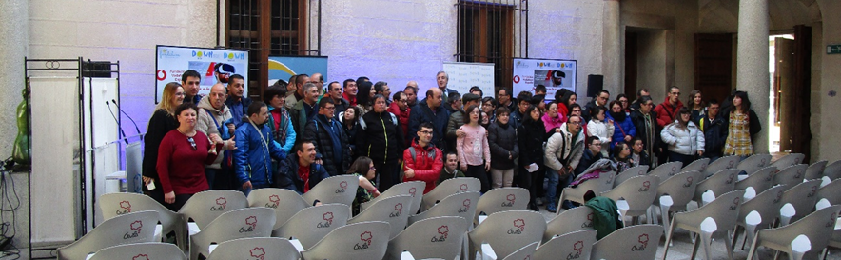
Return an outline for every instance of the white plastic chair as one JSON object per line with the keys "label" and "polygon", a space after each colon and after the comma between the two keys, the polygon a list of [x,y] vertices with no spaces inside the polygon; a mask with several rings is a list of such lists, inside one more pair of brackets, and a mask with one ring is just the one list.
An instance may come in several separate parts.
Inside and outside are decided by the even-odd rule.
{"label": "white plastic chair", "polygon": [[386,254],[386,259],[401,259],[401,252],[408,251],[417,259],[437,258],[446,259],[454,259],[460,254],[461,244],[466,231],[469,229],[467,223],[462,217],[448,216],[441,217],[429,218],[417,222],[411,225],[404,230],[396,237],[389,241],[388,248]]}
{"label": "white plastic chair", "polygon": [[389,223],[390,228],[389,239],[394,238],[406,227],[409,215],[409,209],[411,205],[413,197],[407,194],[388,197],[378,201],[349,220],[348,219],[348,224],[375,221],[383,221]]}
{"label": "white plastic chair", "polygon": [[209,247],[212,244],[216,244],[235,239],[250,237],[268,237],[270,236],[276,220],[273,209],[259,207],[261,208],[251,208],[228,211],[221,215],[196,234],[190,236],[190,260],[198,260],[200,255],[208,256],[210,254]]}
{"label": "white plastic chair", "polygon": [[[529,260],[536,251],[539,243],[539,240],[529,244],[502,258],[502,260]],[[488,258],[491,259],[498,259],[497,255],[493,255]],[[488,247],[489,251],[493,250]]]}
{"label": "white plastic chair", "polygon": [[152,210],[158,212],[161,228],[161,234],[155,234],[156,237],[162,237],[171,231],[175,232],[176,243],[181,250],[186,252],[188,248],[187,235],[187,225],[184,219],[177,213],[168,209],[147,195],[138,193],[109,193],[101,195],[98,202],[100,208],[105,219],[109,219],[130,212],[145,210]]}
{"label": "white plastic chair", "polygon": [[578,184],[577,187],[564,188],[561,192],[558,203],[558,208],[560,208],[561,204],[565,200],[573,201],[583,205],[585,202],[583,196],[589,190],[593,190],[596,194],[613,189],[613,186],[616,179],[616,175],[615,171],[608,171],[600,173],[598,178],[590,179]]}
{"label": "white plastic chair", "polygon": [[744,202],[740,207],[733,236],[733,244],[735,244],[740,229],[744,231],[745,235],[745,239],[742,245],[743,250],[746,242],[752,239],[757,229],[766,229],[770,227],[779,214],[779,210],[782,206],[782,195],[789,188],[784,185],[779,185],[766,190],[759,193],[751,199]]}
{"label": "white plastic chair", "polygon": [[805,180],[819,179],[823,176],[823,172],[828,162],[828,161],[824,160],[813,163],[807,169],[805,173]]}
{"label": "white plastic chair", "polygon": [[659,207],[664,228],[670,226],[670,212],[677,211],[685,211],[687,203],[691,202],[694,196],[697,184],[697,179],[701,178],[703,173],[696,171],[685,171],[679,173],[660,183],[657,188],[654,205]]}
{"label": "white plastic chair", "polygon": [[657,167],[650,172],[649,171],[649,175],[659,176],[658,177],[661,181],[665,181],[665,180],[681,171],[682,162],[670,162],[668,163],[662,164]]}
{"label": "white plastic chair", "polygon": [[413,216],[409,216],[408,225],[410,225],[421,220],[434,217],[447,216],[458,216],[464,218],[467,225],[472,227],[480,194],[478,191],[467,191],[469,192],[464,192],[453,194],[445,198],[433,207]]}
{"label": "white plastic chair", "polygon": [[374,222],[365,222],[346,225],[336,229],[327,234],[324,238],[311,248],[302,252],[303,259],[307,260],[324,259],[383,259],[389,242],[389,224],[385,222],[376,221]]}
{"label": "white plastic chair", "polygon": [[479,191],[481,187],[480,181],[476,178],[470,177],[461,177],[455,178],[448,179],[442,182],[432,190],[422,196],[421,211],[424,211],[430,208],[445,198],[453,194],[471,191]]}
{"label": "white plastic chair", "polygon": [[[716,225],[715,231],[711,232],[710,236],[714,233],[728,232],[724,236],[729,258],[733,260],[733,248],[731,244],[730,235],[735,227],[741,202],[745,191],[735,190],[721,195],[711,202],[695,210],[675,213],[673,219],[666,236],[666,240],[662,259],[667,259],[666,257],[673,237],[674,231],[679,228],[690,231],[696,234],[700,234],[703,232],[710,232],[702,230],[702,222],[708,218],[712,218]],[[707,243],[701,243],[702,239],[695,239],[695,245],[690,259],[694,259],[698,248],[698,243],[702,244],[706,252],[711,245]]]}
{"label": "white plastic chair", "polygon": [[804,182],[805,172],[808,166],[809,165],[803,164],[792,166],[779,171],[774,176],[774,185],[781,184],[790,185],[794,185]]}
{"label": "white plastic chair", "polygon": [[593,210],[586,206],[582,206],[569,210],[563,211],[547,223],[547,228],[543,235],[542,242],[545,243],[549,242],[553,237],[580,230],[594,230],[593,224],[594,214]]}
{"label": "white plastic chair", "polygon": [[102,249],[120,245],[139,243],[154,242],[154,236],[155,226],[158,222],[159,213],[151,210],[147,210],[128,213],[108,219],[73,243],[64,247],[57,249],[57,258],[60,260],[69,260],[86,259],[88,255]]}
{"label": "white plastic chair", "polygon": [[770,154],[755,154],[743,160],[738,164],[736,168],[744,171],[750,174],[756,171],[761,169],[766,168],[771,165],[772,155]]}
{"label": "white plastic chair", "polygon": [[755,192],[760,193],[772,187],[774,183],[773,180],[773,176],[777,171],[776,167],[771,166],[752,172],[747,178],[740,180],[735,184],[734,189],[739,190],[746,190],[749,186],[753,188]]}
{"label": "white plastic chair", "polygon": [[607,197],[613,199],[617,204],[616,206],[620,213],[620,217],[627,227],[625,216],[633,216],[633,219],[637,219],[638,216],[646,214],[646,212],[653,204],[657,193],[657,189],[659,181],[657,176],[644,175],[631,178],[621,184],[612,190],[601,193],[601,196]]}
{"label": "white plastic chair", "polygon": [[795,213],[790,220],[795,221],[804,216],[812,212],[814,206],[818,199],[817,192],[821,182],[821,179],[804,182],[796,185],[783,193],[781,200],[782,205],[789,203],[794,207]]}
{"label": "white plastic chair", "polygon": [[704,170],[704,176],[709,176],[721,170],[731,169],[735,169],[739,163],[740,157],[735,155],[730,155],[732,156],[727,156],[719,158],[713,162],[708,165]]}
{"label": "white plastic chair", "polygon": [[[486,216],[496,212],[508,210],[525,210],[530,200],[530,194],[528,190],[522,188],[510,187],[508,188],[499,188],[487,191],[480,196],[477,206],[476,219],[475,217],[474,222],[477,226]],[[480,215],[481,211],[485,213],[484,215]]]}
{"label": "white plastic chair", "polygon": [[212,260],[245,259],[261,259],[284,260],[299,260],[300,254],[292,244],[286,239],[271,237],[255,237],[253,238],[245,238],[230,240],[219,244],[210,254],[207,259]]}
{"label": "white plastic chair", "polygon": [[[186,201],[184,206],[177,213],[181,213],[188,225],[188,230],[190,235],[194,234],[205,227],[216,218],[227,211],[242,209],[247,208],[247,200],[245,196],[241,191],[227,190],[209,190],[196,193]],[[191,218],[193,222],[188,222]]]}
{"label": "white plastic chair", "polygon": [[621,172],[621,173],[617,174],[616,179],[614,182],[614,187],[618,186],[623,182],[633,177],[646,175],[648,172],[649,166],[644,165],[642,166],[633,167]]}
{"label": "white plastic chair", "polygon": [[801,164],[803,159],[805,158],[805,155],[801,153],[792,153],[785,155],[772,163],[771,165],[777,167],[777,169],[785,169],[792,166],[799,164]]}
{"label": "white plastic chair", "polygon": [[272,236],[289,239],[296,238],[305,250],[313,246],[331,231],[347,224],[351,214],[350,207],[339,203],[318,206],[307,208],[300,211],[294,215],[278,229],[273,232]]}
{"label": "white plastic chair", "polygon": [[419,211],[422,197],[425,189],[426,183],[422,181],[410,181],[397,184],[382,192],[381,195],[371,200],[360,205],[360,209],[364,210],[377,201],[381,199],[390,197],[398,195],[402,195],[407,194],[412,196],[412,200],[411,207],[408,208],[408,214],[415,214]]}
{"label": "white plastic chair", "polygon": [[347,174],[334,176],[324,179],[311,189],[302,195],[303,199],[309,205],[314,205],[315,201],[319,201],[323,204],[328,204],[339,203],[351,207],[354,200],[359,186],[359,176]]}
{"label": "white plastic chair", "polygon": [[703,201],[702,196],[705,191],[712,191],[715,197],[717,197],[727,192],[734,190],[735,184],[737,180],[737,175],[739,170],[733,169],[722,170],[703,180],[700,180],[696,186],[695,195],[693,199],[697,202],[699,206],[703,205]]}
{"label": "white plastic chair", "polygon": [[830,201],[834,205],[841,204],[841,180],[834,180],[829,184],[825,186],[820,188],[817,192],[817,198],[825,198]]}
{"label": "white plastic chair", "polygon": [[149,243],[141,243],[121,245],[107,248],[99,250],[88,259],[91,260],[102,260],[125,259],[129,259],[129,258],[138,260],[143,259],[159,259],[182,260],[187,260],[187,257],[181,249],[172,244],[156,242]]}
{"label": "white plastic chair", "polygon": [[468,232],[469,246],[469,259],[472,260],[476,258],[476,253],[482,248],[482,244],[487,243],[497,256],[506,256],[523,247],[529,244],[540,241],[546,228],[546,222],[544,217],[539,213],[535,211],[523,210],[512,210],[494,213],[489,215],[487,219],[473,230]]}
{"label": "white plastic chair", "polygon": [[792,242],[797,236],[802,234],[808,237],[811,243],[810,250],[802,253],[813,258],[817,258],[817,253],[827,247],[835,225],[841,205],[836,205],[813,212],[805,217],[787,226],[775,229],[759,230],[755,236],[747,259],[754,259],[753,257],[757,248],[764,247],[779,251],[784,251],[792,255]]}
{"label": "white plastic chair", "polygon": [[269,188],[257,189],[250,192],[247,197],[248,207],[264,207],[274,209],[276,216],[276,221],[273,230],[278,229],[282,225],[297,212],[306,208],[310,207],[296,191],[283,189]]}
{"label": "white plastic chair", "polygon": [[704,172],[710,162],[710,158],[699,158],[701,159],[697,159],[688,165],[684,166],[684,167],[681,171],[697,171]]}
{"label": "white plastic chair", "polygon": [[611,260],[616,259],[655,259],[659,241],[663,233],[663,226],[650,225],[638,225],[619,229],[606,236],[594,243],[590,259],[596,260],[603,259],[607,259]]}
{"label": "white plastic chair", "polygon": [[571,259],[590,259],[593,244],[596,242],[596,237],[597,231],[593,230],[579,230],[577,231],[569,232],[553,238],[547,242],[543,243],[538,247],[536,252],[532,255],[532,259],[537,260]]}
{"label": "white plastic chair", "polygon": [[826,176],[833,180],[840,178],[841,178],[841,160],[838,160],[826,166],[823,172],[823,176]]}

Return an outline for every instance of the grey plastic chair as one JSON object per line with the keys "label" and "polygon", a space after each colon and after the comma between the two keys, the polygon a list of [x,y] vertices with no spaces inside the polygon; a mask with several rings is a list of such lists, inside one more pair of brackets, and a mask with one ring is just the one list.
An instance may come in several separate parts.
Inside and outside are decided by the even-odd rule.
{"label": "grey plastic chair", "polygon": [[770,166],[753,172],[746,178],[737,182],[734,187],[734,189],[739,190],[744,190],[748,188],[748,187],[752,187],[756,193],[760,193],[770,188],[774,185],[773,179],[773,175],[778,172],[776,167]]}
{"label": "grey plastic chair", "polygon": [[732,156],[727,156],[719,158],[713,162],[710,163],[704,170],[704,176],[709,176],[721,170],[735,169],[739,163],[740,157],[735,155],[730,155]]}
{"label": "grey plastic chair", "polygon": [[641,166],[633,167],[621,172],[621,173],[617,174],[616,179],[614,182],[614,187],[618,186],[623,182],[633,177],[647,175],[648,173],[649,166],[642,165],[644,166]]}
{"label": "grey plastic chair", "polygon": [[127,213],[107,220],[76,241],[67,246],[57,249],[57,258],[60,260],[69,260],[86,259],[88,255],[102,249],[120,245],[139,243],[154,242],[154,236],[155,226],[158,222],[159,212],[150,210]]}
{"label": "grey plastic chair", "polygon": [[[717,227],[713,235],[727,232],[724,236],[729,258],[733,260],[733,249],[730,238],[731,234],[735,227],[740,207],[745,191],[735,190],[721,195],[711,202],[695,210],[675,213],[674,218],[668,230],[662,259],[666,259],[667,254],[672,240],[674,231],[678,228],[691,231],[697,235],[702,233],[702,222],[708,218],[712,218]],[[695,245],[690,259],[694,259],[697,252],[698,246],[702,239],[698,238],[694,240]],[[708,252],[711,245],[703,243],[702,247]]]}
{"label": "grey plastic chair", "polygon": [[179,211],[187,221],[192,218],[198,230],[190,230],[190,234],[194,234],[205,227],[220,215],[228,211],[247,208],[247,201],[245,196],[241,191],[227,190],[209,190],[196,193],[188,199],[183,207]]}
{"label": "grey plastic chair", "polygon": [[665,181],[665,180],[681,171],[682,166],[682,162],[671,162],[663,164],[658,166],[648,174],[651,175],[657,176],[661,181]]}
{"label": "grey plastic chair", "polygon": [[607,171],[600,173],[598,178],[590,179],[579,184],[574,188],[564,188],[561,192],[558,202],[558,208],[560,208],[564,200],[573,201],[583,205],[585,202],[583,196],[589,190],[593,190],[596,194],[613,189],[616,178],[616,175],[615,171]]}
{"label": "grey plastic chair", "polygon": [[[694,197],[697,184],[697,179],[702,178],[703,173],[696,171],[685,171],[679,173],[660,183],[657,188],[654,205],[660,208],[661,218],[665,227],[668,227],[670,222],[670,212],[685,211],[687,205]],[[668,199],[662,198],[664,196],[669,196]]]}
{"label": "grey plastic chair", "polygon": [[710,158],[700,158],[685,166],[684,167],[681,171],[697,171],[704,172],[710,162]]}
{"label": "grey plastic chair", "polygon": [[808,166],[809,165],[803,164],[798,164],[800,165],[791,166],[780,171],[774,174],[774,184],[796,185],[803,182],[805,177],[805,172]]}
{"label": "grey plastic chair", "polygon": [[354,201],[359,184],[359,176],[347,174],[345,175],[339,175],[330,177],[323,180],[314,187],[302,195],[305,202],[309,205],[314,205],[316,200],[324,204],[329,204],[338,203],[346,205],[350,207]]}
{"label": "grey plastic chair", "polygon": [[819,188],[817,195],[818,199],[825,198],[830,201],[832,205],[836,205],[841,204],[841,180],[836,179],[826,186]]}
{"label": "grey plastic chair", "polygon": [[841,178],[841,160],[838,160],[826,166],[823,172],[823,176],[826,176],[833,180],[840,178]]}
{"label": "grey plastic chair", "polygon": [[782,228],[762,230],[758,231],[753,242],[747,259],[754,259],[753,257],[757,248],[764,247],[779,251],[785,251],[791,254],[792,252],[791,243],[798,235],[802,234],[807,236],[811,242],[811,250],[806,253],[808,259],[816,259],[819,252],[827,247],[838,217],[838,212],[841,211],[841,205],[836,205],[813,212],[802,219]]}
{"label": "grey plastic chair", "polygon": [[695,194],[693,200],[697,201],[699,206],[702,205],[702,194],[708,190],[713,192],[716,198],[717,197],[727,192],[734,190],[735,184],[737,180],[737,175],[739,170],[734,169],[722,170],[705,179],[700,181],[696,187]]}
{"label": "grey plastic chair", "polygon": [[771,165],[777,167],[777,169],[785,169],[792,166],[799,164],[801,164],[803,159],[805,158],[805,155],[801,153],[792,153],[785,155],[772,163]]}
{"label": "grey plastic chair", "polygon": [[271,236],[290,239],[295,237],[299,241],[305,250],[313,246],[331,231],[342,226],[346,225],[351,214],[350,207],[337,203],[311,207],[300,211],[294,215],[278,229],[273,232]]}
{"label": "grey plastic chair", "polygon": [[538,260],[573,259],[590,259],[593,244],[596,242],[596,237],[597,231],[593,230],[579,230],[577,231],[569,232],[553,238],[547,242],[541,244],[533,255],[531,259]]}
{"label": "grey plastic chair", "polygon": [[138,193],[109,193],[101,195],[98,203],[104,218],[109,219],[129,212],[145,210],[153,210],[158,212],[162,230],[162,236],[172,231],[175,232],[176,243],[181,250],[185,252],[189,249],[187,239],[188,235],[186,222],[181,215],[168,209],[147,195]]}
{"label": "grey plastic chair", "polygon": [[208,256],[207,260],[251,259],[293,260],[298,260],[301,255],[292,244],[286,239],[271,237],[256,237],[252,238],[244,238],[231,240],[220,243],[212,253]]}
{"label": "grey plastic chair", "polygon": [[408,251],[417,259],[437,258],[446,259],[455,259],[460,253],[461,244],[466,231],[469,229],[467,223],[462,217],[448,216],[424,219],[411,225],[404,230],[397,236],[389,241],[385,259],[393,259],[400,260],[402,251]]}
{"label": "grey plastic chair", "polygon": [[252,190],[247,197],[248,207],[264,207],[274,209],[276,217],[275,225],[272,230],[277,229],[296,213],[308,207],[310,207],[296,191],[290,190],[271,188]]}
{"label": "grey plastic chair", "polygon": [[769,167],[771,163],[772,158],[772,154],[755,154],[743,160],[738,164],[736,168],[744,171],[750,174],[758,170]]}
{"label": "grey plastic chair", "polygon": [[464,218],[468,226],[472,227],[480,194],[478,191],[467,191],[469,192],[464,192],[453,194],[445,198],[439,203],[431,208],[413,216],[410,216],[408,220],[408,225],[412,225],[414,223],[427,218],[446,216],[458,216]]}
{"label": "grey plastic chair", "polygon": [[411,205],[408,209],[408,213],[412,214],[416,214],[420,208],[421,201],[423,194],[422,194],[425,189],[426,183],[422,181],[408,181],[410,182],[405,182],[395,185],[388,189],[382,192],[381,195],[371,200],[360,205],[360,209],[364,210],[371,205],[382,198],[386,198],[398,195],[402,195],[407,194],[413,197]]}
{"label": "grey plastic chair", "polygon": [[172,244],[156,242],[149,243],[141,243],[121,245],[98,250],[95,254],[91,256],[90,260],[102,260],[125,259],[139,260],[142,259],[156,259],[179,260],[187,260],[187,257],[181,249]]}
{"label": "grey plastic chair", "polygon": [[442,182],[434,189],[423,195],[421,205],[421,211],[427,210],[446,197],[457,193],[471,191],[478,191],[481,189],[479,179],[470,177],[462,177],[458,178],[454,178],[448,179]]}
{"label": "grey plastic chair", "polygon": [[525,210],[511,210],[494,213],[489,215],[487,219],[473,230],[468,233],[469,247],[468,254],[468,259],[472,260],[476,258],[476,254],[481,248],[483,243],[487,243],[493,250],[497,256],[507,256],[529,244],[540,241],[546,229],[546,222],[544,217],[539,213],[535,211]]}
{"label": "grey plastic chair", "polygon": [[[627,227],[625,216],[632,216],[635,221],[638,216],[646,214],[647,210],[653,205],[657,192],[658,183],[659,183],[658,177],[647,175],[632,177],[612,190],[601,193],[601,196],[610,198],[617,202],[617,207],[620,213],[620,217]],[[627,202],[627,209],[622,206],[620,200]]]}
{"label": "grey plastic chair", "polygon": [[790,221],[795,221],[812,212],[818,199],[817,192],[822,181],[819,179],[805,182],[795,185],[783,193],[781,200],[781,205],[784,205],[789,202],[794,208],[795,212]]}
{"label": "grey plastic chair", "polygon": [[606,236],[594,243],[590,259],[596,260],[603,259],[627,259],[654,260],[660,238],[663,234],[663,227],[656,225],[638,225],[619,229]]}
{"label": "grey plastic chair", "polygon": [[[755,234],[755,230],[765,229],[770,228],[779,214],[779,211],[782,206],[782,195],[789,188],[784,185],[780,185],[761,192],[751,199],[743,203],[740,207],[732,240],[734,245],[739,234],[740,229],[746,234],[744,242],[742,246],[743,250],[746,242],[752,239]],[[755,219],[753,225],[749,225],[747,219],[749,214],[754,211],[759,215],[758,224]]]}
{"label": "grey plastic chair", "polygon": [[[540,241],[536,241],[523,247],[500,259],[507,260],[512,260],[531,259],[532,255],[536,252],[539,242]],[[496,258],[492,258],[495,259],[499,259],[498,257]]]}
{"label": "grey plastic chair", "polygon": [[510,187],[506,188],[499,188],[487,191],[480,196],[477,206],[476,219],[475,217],[474,222],[477,226],[484,218],[480,213],[484,212],[485,217],[493,213],[508,210],[525,210],[530,200],[530,194],[528,190],[521,188]]}
{"label": "grey plastic chair", "polygon": [[303,259],[307,260],[336,259],[350,259],[354,260],[377,259],[383,259],[389,242],[389,224],[385,222],[378,222],[365,222],[347,225],[336,229],[327,234],[323,239],[310,249],[302,252]]}
{"label": "grey plastic chair", "polygon": [[549,242],[553,237],[581,230],[594,230],[593,222],[594,214],[593,210],[586,206],[582,206],[569,210],[563,211],[547,223],[547,228],[543,235],[542,240],[543,244]]}
{"label": "grey plastic chair", "polygon": [[411,207],[413,197],[409,194],[403,194],[394,196],[379,200],[372,205],[349,220],[348,219],[348,224],[373,221],[383,221],[389,223],[390,228],[389,239],[394,238],[406,227],[409,215],[408,209]]}
{"label": "grey plastic chair", "polygon": [[823,172],[828,162],[828,161],[824,160],[813,163],[807,169],[805,173],[805,180],[819,179],[823,176]]}
{"label": "grey plastic chair", "polygon": [[197,260],[202,255],[206,257],[209,255],[209,245],[216,244],[235,239],[253,237],[270,237],[273,228],[276,220],[273,209],[261,207],[259,208],[250,208],[228,211],[221,215],[196,234],[190,236],[190,260]]}

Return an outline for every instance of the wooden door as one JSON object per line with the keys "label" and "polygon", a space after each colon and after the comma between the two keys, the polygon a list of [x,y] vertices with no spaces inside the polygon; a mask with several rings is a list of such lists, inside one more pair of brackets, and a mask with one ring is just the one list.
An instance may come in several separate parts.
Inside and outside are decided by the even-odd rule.
{"label": "wooden door", "polygon": [[782,37],[774,37],[774,60],[773,89],[774,97],[772,101],[772,106],[774,110],[774,123],[780,127],[780,151],[792,150],[792,142],[791,137],[792,124],[787,123],[793,118],[794,85],[794,54],[793,56],[794,40],[787,39]]}
{"label": "wooden door", "polygon": [[712,34],[698,33],[695,36],[695,57],[694,68],[695,90],[701,90],[705,100],[716,99],[719,103],[730,94],[733,88],[732,84],[733,70],[733,37],[731,33]]}
{"label": "wooden door", "polygon": [[625,36],[625,65],[624,92],[632,103],[636,98],[637,84],[637,33],[633,31],[626,31]]}

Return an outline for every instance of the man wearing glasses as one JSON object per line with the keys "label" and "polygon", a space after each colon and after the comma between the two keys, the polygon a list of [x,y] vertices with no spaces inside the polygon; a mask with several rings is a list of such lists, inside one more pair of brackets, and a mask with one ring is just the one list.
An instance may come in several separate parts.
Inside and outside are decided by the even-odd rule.
{"label": "man wearing glasses", "polygon": [[584,118],[584,122],[589,122],[591,118],[590,117],[590,112],[597,107],[602,106],[600,107],[605,107],[606,111],[610,111],[610,109],[606,106],[609,100],[610,96],[609,91],[605,90],[601,90],[596,98],[595,98],[590,102],[585,105],[583,113]]}
{"label": "man wearing glasses", "polygon": [[675,119],[676,113],[683,105],[679,99],[680,93],[680,89],[674,86],[671,87],[667,96],[664,102],[656,106],[655,111],[657,115],[657,123],[658,127],[662,128],[669,124],[673,123]]}
{"label": "man wearing glasses", "polygon": [[582,118],[579,116],[570,116],[569,120],[560,126],[560,131],[553,134],[548,140],[546,144],[544,160],[546,167],[556,171],[556,174],[546,174],[549,178],[548,189],[546,190],[547,204],[547,210],[551,212],[557,212],[557,191],[567,187],[573,180],[575,176],[574,171],[577,167],[582,156],[584,148],[584,135],[581,129]]}
{"label": "man wearing glasses", "polygon": [[417,137],[411,143],[410,147],[403,152],[404,170],[403,182],[414,181],[422,181],[427,184],[423,193],[425,194],[436,187],[436,182],[439,178],[443,164],[442,157],[443,155],[441,150],[435,147],[431,142],[434,132],[432,124],[428,122],[420,123],[420,128],[417,132]]}
{"label": "man wearing glasses", "polygon": [[334,102],[332,98],[326,97],[319,102],[318,114],[314,120],[309,120],[306,124],[303,134],[303,140],[310,141],[315,145],[317,153],[316,157],[322,159],[322,164],[330,176],[340,175],[345,173],[349,167],[351,158],[348,139],[343,130],[342,126],[337,120],[333,120],[335,107]]}

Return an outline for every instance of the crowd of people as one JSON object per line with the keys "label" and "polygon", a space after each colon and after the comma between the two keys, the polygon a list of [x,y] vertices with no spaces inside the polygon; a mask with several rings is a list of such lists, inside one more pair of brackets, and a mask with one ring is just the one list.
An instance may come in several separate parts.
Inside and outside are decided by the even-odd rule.
{"label": "crowd of people", "polygon": [[685,165],[700,157],[715,159],[725,155],[749,156],[753,153],[751,136],[761,130],[759,119],[751,109],[747,92],[736,91],[721,103],[703,97],[700,91],[692,90],[686,106],[680,100],[680,88],[672,87],[663,103],[655,105],[647,90],[638,90],[633,102],[623,93],[611,101],[609,92],[604,90],[582,107],[575,92],[563,89],[556,91],[551,102],[547,102],[546,88],[541,86],[514,94],[511,89],[501,88],[495,93],[485,93],[477,86],[462,94],[448,88],[448,74],[442,70],[436,74],[437,87],[428,88],[423,99],[417,100],[420,89],[416,81],[409,81],[403,89],[393,93],[386,82],[373,82],[366,77],[324,83],[321,73],[293,75],[288,81],[281,80],[265,90],[262,101],[254,101],[244,95],[245,82],[241,75],[231,75],[227,84],[216,83],[205,97],[198,94],[202,77],[197,71],[186,70],[181,81],[168,83],[163,92],[163,98],[150,118],[146,136],[143,168],[144,192],[170,209],[177,211],[192,194],[209,189],[241,190],[247,194],[251,189],[280,188],[305,193],[327,177],[344,174],[356,174],[360,182],[356,205],[379,195],[381,191],[405,181],[422,181],[426,183],[425,194],[445,179],[465,176],[479,179],[482,192],[501,187],[520,187],[530,191],[532,210],[545,205],[548,211],[557,211],[558,197],[562,189],[576,183],[575,177],[605,158],[619,171],[642,165],[653,167],[669,161],[680,161]]}

